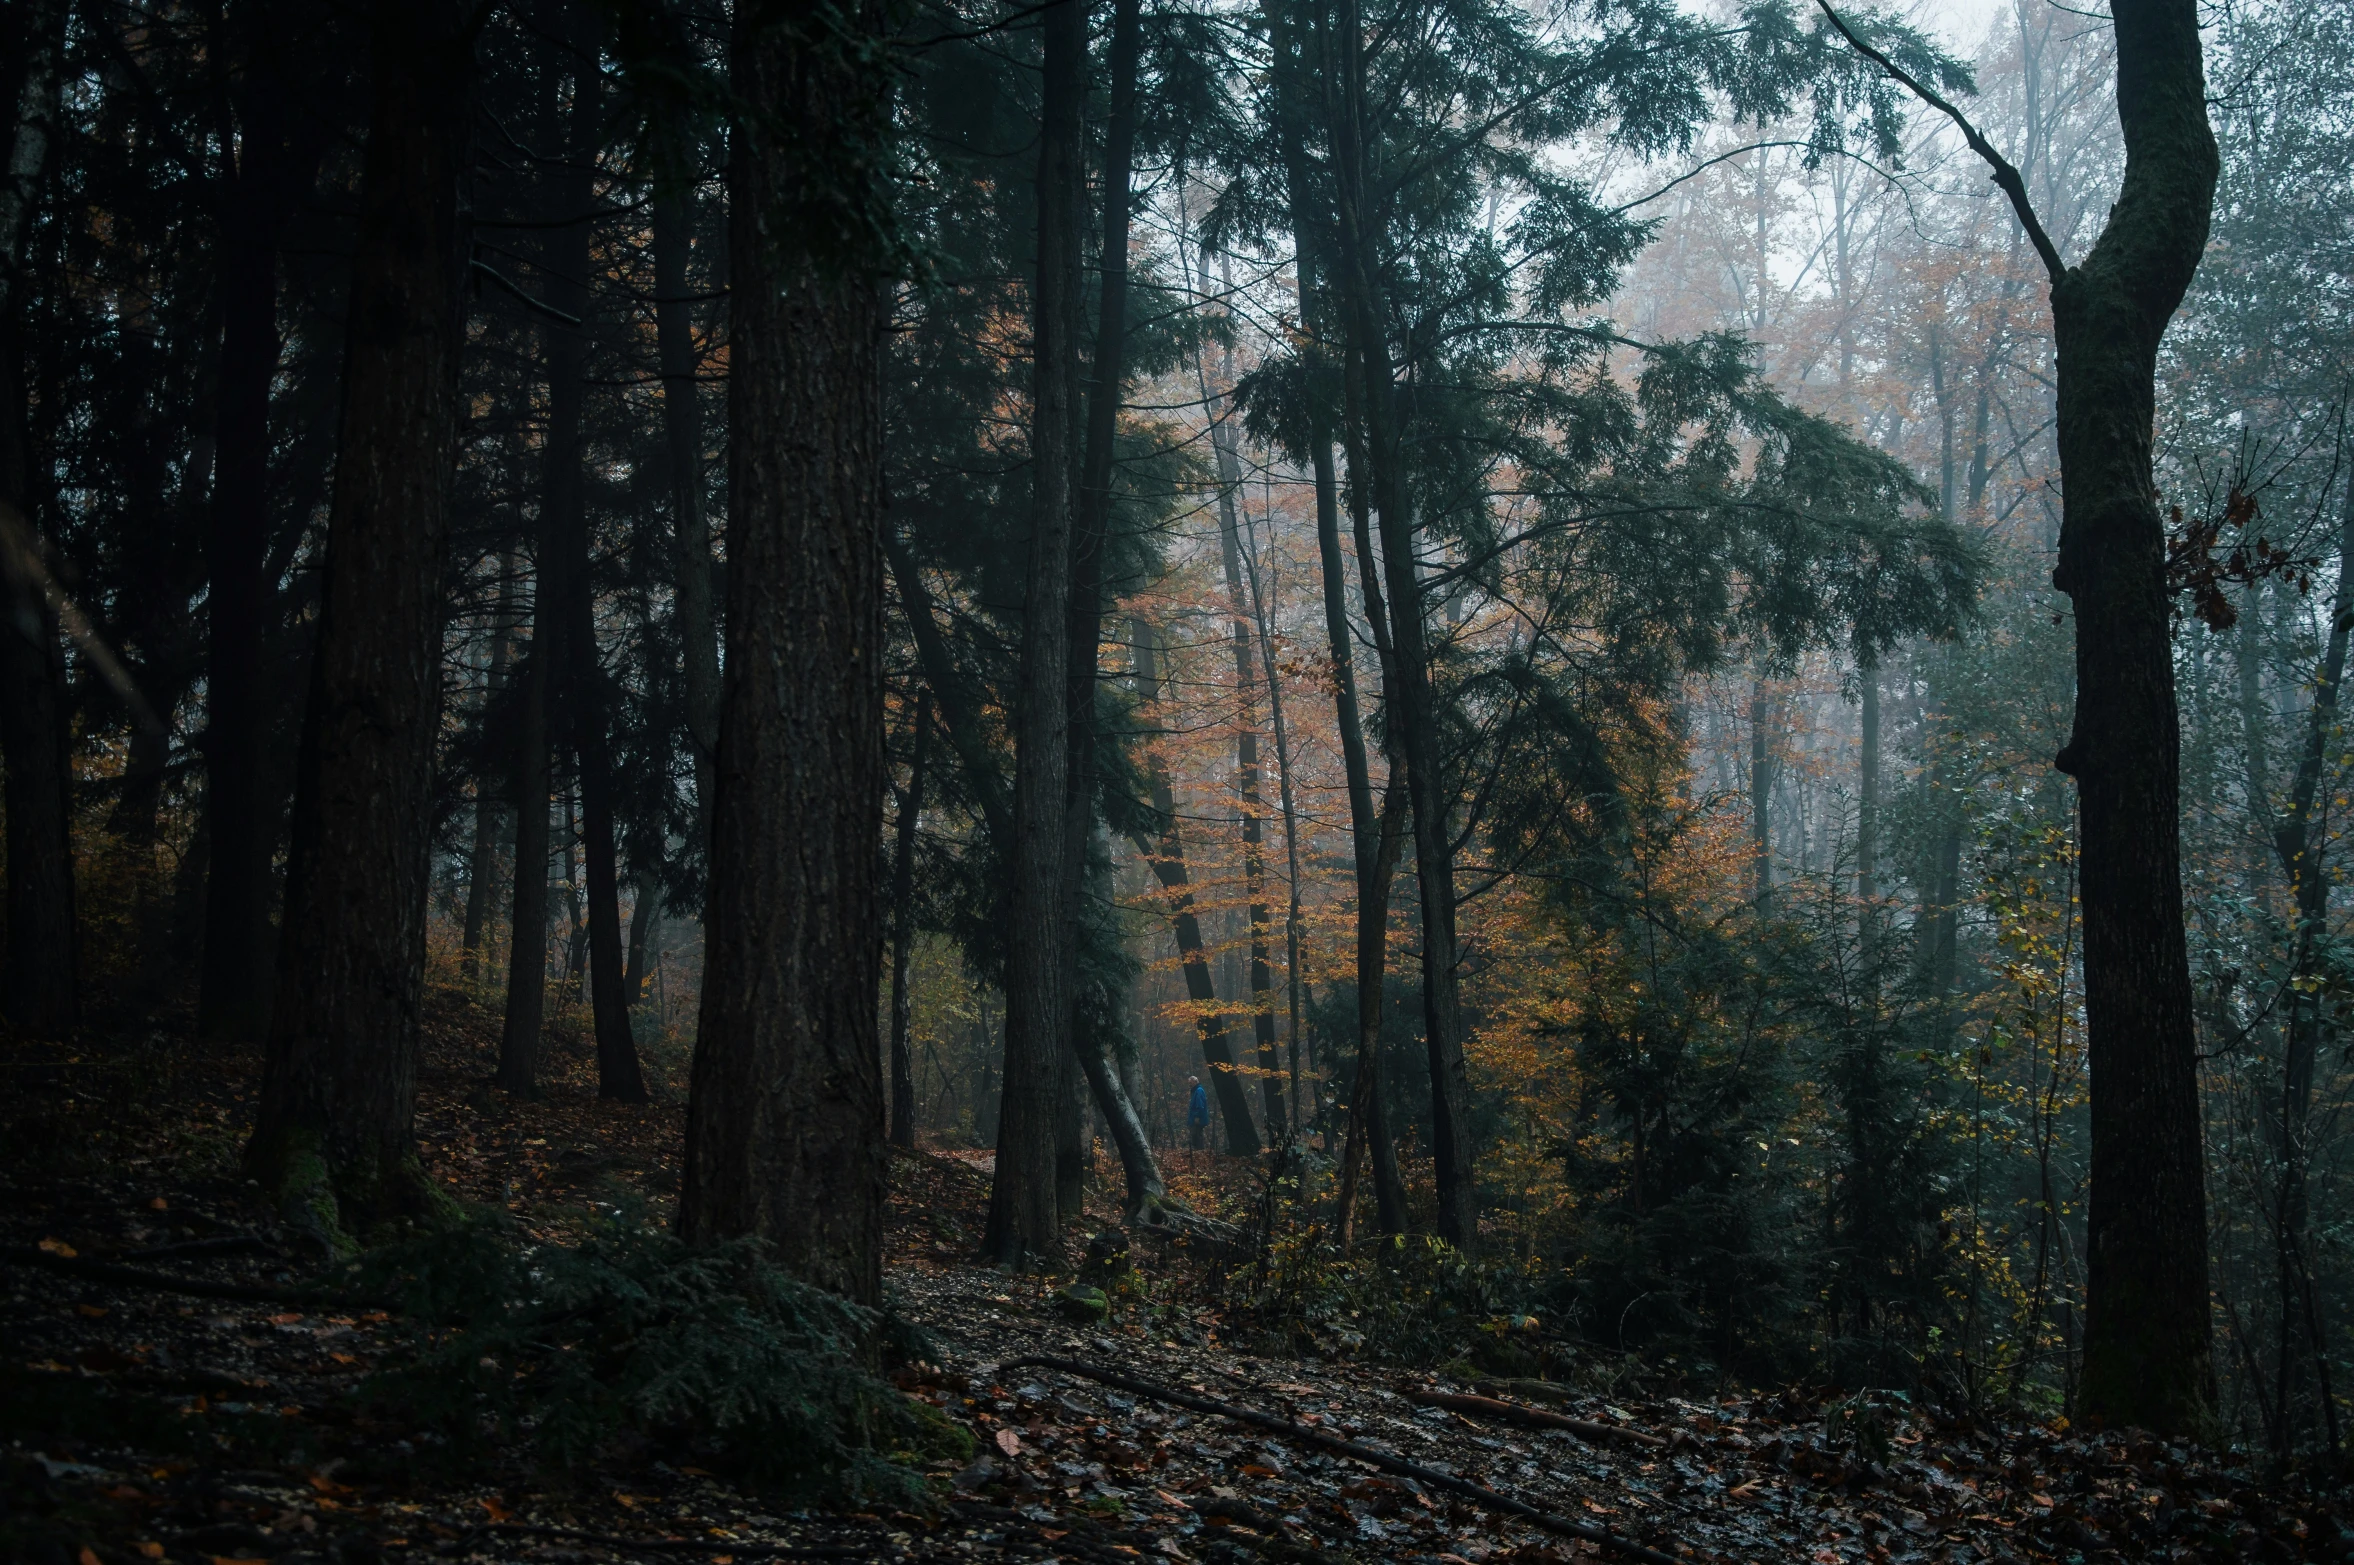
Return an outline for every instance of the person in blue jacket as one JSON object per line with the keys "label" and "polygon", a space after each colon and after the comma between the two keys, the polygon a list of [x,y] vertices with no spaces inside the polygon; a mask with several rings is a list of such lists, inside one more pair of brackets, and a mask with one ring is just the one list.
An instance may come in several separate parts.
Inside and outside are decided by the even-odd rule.
{"label": "person in blue jacket", "polygon": [[1207,1089],[1198,1077],[1191,1077],[1190,1081],[1190,1096],[1187,1117],[1190,1147],[1195,1150],[1205,1149],[1211,1114]]}

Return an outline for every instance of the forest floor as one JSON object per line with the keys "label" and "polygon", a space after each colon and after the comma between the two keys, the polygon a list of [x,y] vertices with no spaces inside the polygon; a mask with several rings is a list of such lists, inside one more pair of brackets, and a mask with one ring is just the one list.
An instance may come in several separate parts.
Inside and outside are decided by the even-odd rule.
{"label": "forest floor", "polygon": [[[1226,1341],[1219,1271],[1197,1257],[1139,1249],[1137,1282],[1105,1321],[1075,1326],[1054,1310],[1059,1277],[1009,1275],[972,1262],[987,1195],[987,1155],[940,1148],[895,1157],[889,1276],[895,1307],[928,1335],[936,1363],[901,1372],[898,1384],[971,1428],[979,1456],[936,1465],[929,1512],[778,1513],[706,1474],[645,1449],[559,1482],[438,1471],[350,1409],[354,1390],[400,1339],[388,1315],[182,1294],[99,1279],[90,1262],[265,1290],[294,1281],[295,1256],[235,1167],[259,1063],[168,1030],[0,1046],[0,1242],[9,1263],[0,1278],[0,1557],[50,1565],[396,1565],[437,1560],[748,1562],[761,1559],[1537,1562],[1658,1556],[1697,1561],[2063,1562],[2354,1558],[2343,1488],[2144,1439],[1963,1425],[1895,1410],[1859,1435],[1855,1404],[1826,1394],[1701,1392],[1631,1375],[1554,1394],[1542,1406],[1583,1428],[1530,1428],[1415,1400],[1479,1387],[1356,1357],[1268,1357],[1242,1326]],[[597,1103],[586,1050],[555,1050],[547,1097],[515,1104],[486,1085],[494,1028],[455,996],[436,1002],[418,1118],[427,1168],[455,1194],[557,1237],[592,1203],[637,1202],[658,1218],[676,1182],[684,1117],[675,1086],[647,1108]],[[1478,1483],[1618,1542],[1562,1535],[1362,1457],[1316,1448],[1314,1435]],[[1201,1209],[1242,1214],[1256,1185],[1251,1164],[1174,1151],[1171,1182]],[[1016,1361],[1042,1353],[1276,1418],[1286,1434]],[[1544,1388],[1486,1386],[1513,1403]]]}

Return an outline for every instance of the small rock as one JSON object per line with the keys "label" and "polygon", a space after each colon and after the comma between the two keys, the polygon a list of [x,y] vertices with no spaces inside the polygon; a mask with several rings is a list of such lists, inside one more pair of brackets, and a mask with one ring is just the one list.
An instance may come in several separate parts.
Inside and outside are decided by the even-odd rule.
{"label": "small rock", "polygon": [[1054,1308],[1065,1317],[1078,1321],[1096,1321],[1104,1319],[1109,1314],[1109,1299],[1101,1288],[1077,1283],[1057,1291],[1053,1298]]}

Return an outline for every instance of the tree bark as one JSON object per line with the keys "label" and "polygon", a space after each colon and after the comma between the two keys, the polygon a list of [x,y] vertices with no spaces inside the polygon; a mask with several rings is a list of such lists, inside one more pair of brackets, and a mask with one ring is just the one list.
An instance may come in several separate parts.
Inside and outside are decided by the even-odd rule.
{"label": "tree bark", "polygon": [[1878,838],[1880,799],[1881,703],[1880,676],[1876,662],[1858,667],[1861,697],[1857,851],[1856,875],[1859,899],[1870,904],[1878,899]]}
{"label": "tree bark", "polygon": [[549,685],[558,637],[560,595],[549,580],[553,551],[544,528],[538,545],[534,587],[533,632],[523,672],[523,689],[516,720],[513,781],[516,822],[508,973],[496,1085],[524,1097],[537,1094],[537,1061],[544,1027],[550,870],[550,798]]}
{"label": "tree bark", "polygon": [[693,754],[696,785],[698,850],[708,846],[719,722],[720,675],[712,599],[711,545],[704,501],[702,430],[698,387],[699,361],[693,337],[688,266],[692,227],[691,191],[665,187],[655,193],[652,231],[656,276],[657,345],[663,392],[664,431],[673,509],[675,614],[683,651],[685,722]]}
{"label": "tree bark", "polygon": [[265,632],[274,596],[265,565],[272,529],[269,487],[271,390],[282,352],[277,319],[277,249],[290,204],[285,85],[269,33],[278,15],[274,4],[243,7],[244,81],[232,98],[241,131],[222,231],[219,287],[222,333],[218,379],[216,474],[206,545],[208,639],[205,807],[209,849],[197,1026],[207,1037],[256,1041],[268,1030],[271,986],[270,895],[277,823],[262,763],[271,717],[263,670]]}
{"label": "tree bark", "polygon": [[1224,416],[1223,398],[1208,387],[1205,376],[1202,388],[1218,473],[1221,555],[1227,595],[1236,684],[1237,776],[1249,941],[1249,982],[1256,1063],[1269,1138],[1279,1140],[1288,1119],[1274,1023],[1262,799],[1255,691],[1258,680],[1251,613],[1244,574],[1237,507],[1241,476],[1233,429]]}
{"label": "tree bark", "polygon": [[341,422],[321,620],[300,755],[278,988],[248,1166],[302,1220],[333,1242],[346,1224],[429,1208],[436,1201],[416,1164],[412,1126],[421,1023],[433,759],[440,718],[441,584],[456,449],[458,372],[464,339],[468,172],[478,10],[463,0],[385,0],[374,16],[375,79],[350,291]]}
{"label": "tree bark", "polygon": [[0,625],[0,754],[6,762],[7,945],[0,967],[0,1005],[11,1024],[37,1034],[62,1035],[79,1020],[77,978],[78,938],[71,836],[71,780],[65,657],[56,617],[39,583],[37,561],[19,553],[35,550],[32,468],[23,364],[26,349],[27,251],[59,112],[66,6],[59,0],[35,0],[22,19],[26,44],[0,188],[0,505],[14,512],[0,546],[0,592],[5,594],[6,623]]}
{"label": "tree bark", "polygon": [[[1230,1156],[1255,1156],[1261,1149],[1248,1098],[1235,1063],[1226,1014],[1219,1006],[1191,893],[1173,790],[1167,771],[1157,760],[1148,761],[1148,780],[1156,813],[1168,824],[1158,845],[1137,839],[1137,848],[1150,864],[1164,891],[1211,1088],[1217,1098]],[[1147,702],[1158,701],[1161,692],[1155,631],[1140,619],[1133,628],[1140,693]]]}
{"label": "tree bark", "polygon": [[549,585],[560,594],[550,682],[560,681],[562,729],[575,759],[580,795],[580,830],[587,908],[587,975],[601,1099],[643,1103],[647,1095],[628,1018],[609,747],[609,700],[596,635],[583,432],[586,357],[594,296],[589,286],[596,152],[604,129],[600,116],[600,27],[584,0],[555,0],[550,29],[566,39],[571,88],[564,155],[549,192],[549,218],[556,223],[546,246],[548,304],[571,321],[543,318],[541,325],[549,391],[541,522],[555,565]]}
{"label": "tree bark", "polygon": [[1356,0],[1344,0],[1340,33],[1340,105],[1333,130],[1339,193],[1339,274],[1362,387],[1361,414],[1380,528],[1382,561],[1388,590],[1394,675],[1388,725],[1404,767],[1412,810],[1417,882],[1422,904],[1424,1025],[1433,1099],[1433,1148],[1440,1236],[1466,1252],[1477,1245],[1477,1199],[1467,1114],[1468,1080],[1460,1023],[1452,857],[1447,798],[1430,677],[1424,604],[1414,552],[1415,530],[1396,422],[1383,297],[1366,216],[1368,176],[1363,135],[1364,59]]}
{"label": "tree bark", "polygon": [[889,132],[891,78],[882,7],[870,1],[839,13],[795,0],[743,0],[736,11],[731,57],[732,93],[745,106],[732,138],[728,622],[701,1015],[693,1068],[679,1232],[696,1246],[756,1233],[801,1277],[870,1305],[879,1303],[887,1155],[877,1002],[884,931],[873,866],[885,790],[881,354],[889,257],[873,236],[889,222],[887,163],[872,153]]}
{"label": "tree bark", "polygon": [[892,942],[890,983],[890,1057],[891,1079],[890,1134],[893,1145],[911,1149],[915,1146],[915,1094],[909,1036],[912,1006],[909,972],[913,940],[913,862],[917,828],[921,813],[931,724],[929,699],[919,698],[915,713],[909,783],[900,800],[895,837],[891,898]]}
{"label": "tree bark", "polygon": [[1011,906],[1008,917],[1006,1053],[995,1170],[982,1253],[1007,1266],[1044,1263],[1060,1244],[1055,1159],[1058,1054],[1067,1046],[1070,1011],[1066,908],[1069,622],[1071,595],[1073,397],[1076,374],[1087,31],[1087,0],[1068,0],[1045,11],[1042,120],[1037,181],[1038,235],[1034,311],[1030,464],[1034,497],[1018,695]]}
{"label": "tree bark", "polygon": [[2182,906],[2179,839],[2179,736],[2172,666],[2164,532],[2152,471],[2155,366],[2159,344],[2203,253],[2219,160],[2207,119],[2197,11],[2191,0],[2134,0],[2115,9],[2119,115],[2128,154],[2120,197],[2089,256],[2054,276],[2052,306],[2058,358],[2057,443],[2065,486],[2056,586],[2075,603],[2078,698],[2074,732],[2054,763],[2078,780],[2092,1142],[2087,1315],[2081,1405],[2096,1420],[2182,1434],[2205,1426],[2213,1395],[2197,1047]]}
{"label": "tree bark", "polygon": [[[474,834],[469,859],[468,888],[462,937],[462,975],[471,986],[480,971],[480,948],[490,921],[490,903],[497,876],[500,804],[487,776],[477,781],[474,803]],[[499,588],[493,612],[490,657],[486,673],[484,704],[486,718],[495,711],[506,686],[511,655],[515,581],[520,568],[519,556],[511,549],[501,555]]]}
{"label": "tree bark", "polygon": [[[2288,997],[2289,1012],[2278,1130],[2279,1186],[2274,1204],[2276,1254],[2282,1305],[2278,1424],[2284,1439],[2290,1427],[2289,1343],[2295,1314],[2302,1314],[2318,1375],[2330,1446],[2334,1452],[2341,1441],[2325,1343],[2308,1252],[2310,1145],[2309,1123],[2316,1066],[2324,1039],[2323,996],[2308,992],[2320,943],[2326,938],[2329,886],[2326,831],[2316,831],[2328,741],[2336,727],[2354,616],[2354,482],[2349,482],[2341,519],[2339,578],[2332,600],[2330,629],[2318,668],[2287,811],[2275,822],[2264,812],[2296,909]],[[2251,744],[2252,773],[2259,750]]]}

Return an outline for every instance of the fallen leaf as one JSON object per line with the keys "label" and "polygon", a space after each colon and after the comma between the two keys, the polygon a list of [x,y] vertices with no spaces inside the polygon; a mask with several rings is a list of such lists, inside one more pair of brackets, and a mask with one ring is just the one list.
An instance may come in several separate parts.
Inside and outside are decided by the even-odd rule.
{"label": "fallen leaf", "polygon": [[995,1432],[995,1442],[1002,1453],[1009,1458],[1019,1455],[1022,1449],[1021,1437],[1013,1430],[1008,1428],[1001,1428]]}
{"label": "fallen leaf", "polygon": [[77,1312],[86,1318],[95,1319],[104,1318],[109,1312],[108,1307],[80,1303],[75,1306]]}
{"label": "fallen leaf", "polygon": [[43,1252],[69,1259],[77,1257],[78,1252],[74,1247],[61,1240],[53,1238],[43,1238],[37,1247]]}
{"label": "fallen leaf", "polygon": [[[169,1204],[166,1198],[157,1195],[149,1204],[151,1210],[160,1212],[169,1210]],[[160,1554],[160,1544],[157,1550]]]}
{"label": "fallen leaf", "polygon": [[287,1312],[273,1315],[269,1317],[270,1324],[285,1325],[299,1323],[304,1317],[298,1312]]}
{"label": "fallen leaf", "polygon": [[85,1546],[80,1549],[78,1557],[78,1565],[103,1565],[91,1547]]}
{"label": "fallen leaf", "polygon": [[478,1498],[477,1503],[483,1507],[489,1515],[493,1523],[503,1523],[509,1520],[512,1514],[511,1510],[494,1497],[484,1496]]}
{"label": "fallen leaf", "polygon": [[164,1546],[159,1542],[150,1540],[137,1544],[138,1552],[143,1556],[150,1559],[162,1559],[165,1554]]}
{"label": "fallen leaf", "polygon": [[1041,1528],[1039,1534],[1049,1542],[1056,1541],[1069,1535],[1069,1531]]}
{"label": "fallen leaf", "polygon": [[615,1492],[613,1496],[616,1502],[627,1508],[635,1508],[638,1502],[636,1497],[627,1493]]}

